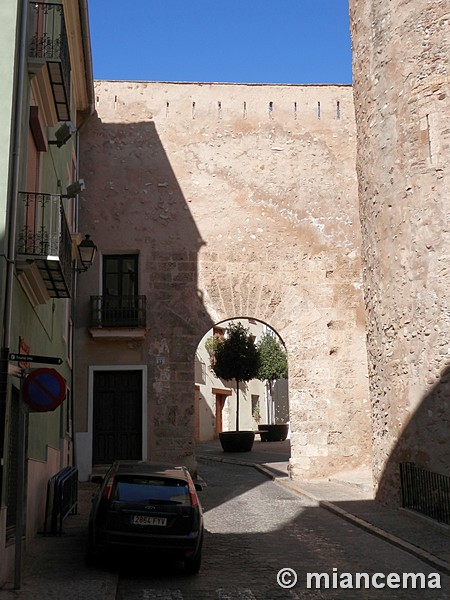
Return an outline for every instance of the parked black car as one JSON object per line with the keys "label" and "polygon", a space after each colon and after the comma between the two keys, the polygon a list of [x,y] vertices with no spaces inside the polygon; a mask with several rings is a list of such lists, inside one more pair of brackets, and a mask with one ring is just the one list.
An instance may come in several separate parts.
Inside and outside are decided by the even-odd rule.
{"label": "parked black car", "polygon": [[99,490],[94,497],[89,522],[87,561],[93,565],[104,551],[135,550],[160,554],[165,553],[174,558],[183,560],[187,572],[196,573],[200,570],[203,535],[203,512],[197,493],[201,486],[194,483],[187,468],[170,466],[141,461],[116,461],[110,468],[105,477],[97,476],[92,477],[92,481],[100,484]]}

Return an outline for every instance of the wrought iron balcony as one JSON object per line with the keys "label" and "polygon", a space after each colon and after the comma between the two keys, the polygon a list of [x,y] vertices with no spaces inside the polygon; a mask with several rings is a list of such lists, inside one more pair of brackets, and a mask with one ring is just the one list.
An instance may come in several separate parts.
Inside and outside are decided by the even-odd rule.
{"label": "wrought iron balcony", "polygon": [[58,121],[70,121],[70,71],[71,71],[69,50],[63,8],[61,4],[30,2],[30,7],[32,27],[32,34],[29,45],[28,57],[29,67],[32,72],[37,72],[43,65],[47,66],[48,74],[56,110]]}
{"label": "wrought iron balcony", "polygon": [[145,328],[146,324],[146,296],[142,295],[122,296],[91,296],[91,328]]}
{"label": "wrought iron balcony", "polygon": [[22,225],[19,230],[16,258],[19,272],[24,270],[24,264],[32,264],[36,265],[49,296],[59,298],[66,298],[71,296],[72,280],[72,241],[62,204],[61,195],[19,192],[19,199],[21,203],[23,219]]}

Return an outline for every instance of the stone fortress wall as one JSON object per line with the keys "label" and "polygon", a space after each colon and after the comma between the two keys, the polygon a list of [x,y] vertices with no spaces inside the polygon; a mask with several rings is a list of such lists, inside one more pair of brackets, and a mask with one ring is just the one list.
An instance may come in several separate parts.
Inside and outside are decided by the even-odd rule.
{"label": "stone fortress wall", "polygon": [[[81,172],[86,181],[86,191],[80,196],[82,231],[89,231],[102,253],[139,251],[140,293],[147,296],[148,315],[147,334],[143,342],[119,342],[92,340],[87,329],[89,294],[101,294],[101,260],[79,280],[79,313],[77,319],[77,388],[85,388],[90,364],[143,364],[148,369],[148,455],[153,458],[175,458],[194,464],[194,356],[199,341],[212,325],[231,318],[248,317],[266,322],[281,336],[288,350],[292,469],[295,476],[330,475],[338,470],[370,466],[372,436],[368,390],[359,213],[356,172],[356,134],[351,86],[303,86],[99,81],[95,84],[96,112],[82,133]],[[78,408],[77,431],[88,431],[88,395]]]}
{"label": "stone fortress wall", "polygon": [[[117,236],[110,248],[120,246],[117,235],[125,229],[145,259],[144,271],[153,278],[144,284],[157,322],[160,315],[183,336],[181,358],[185,390],[191,385],[191,357],[198,338],[211,323],[242,315],[260,318],[279,331],[289,350],[293,468],[300,475],[326,475],[339,467],[372,465],[380,499],[398,501],[399,462],[412,461],[443,474],[449,473],[449,328],[448,228],[450,107],[448,62],[450,24],[447,1],[350,0],[354,86],[262,86],[128,82],[97,82],[98,119],[90,124],[83,139],[89,150],[83,165],[91,191],[81,198],[84,222],[97,224],[95,235]],[[176,451],[191,452],[189,440],[177,426],[173,378],[182,379],[178,366],[173,367],[173,349],[156,322],[142,348],[132,350],[150,365],[149,415],[150,450],[164,452],[166,434],[179,441]],[[165,410],[158,399],[162,389],[170,395],[172,428],[163,428]],[[153,355],[165,349],[171,368],[159,373]],[[189,415],[190,394],[183,394],[184,412]],[[155,142],[152,150],[145,133]],[[98,289],[98,276],[90,283]]]}
{"label": "stone fortress wall", "polygon": [[384,500],[399,498],[399,462],[414,462],[423,467],[445,475],[450,474],[450,385],[449,368],[450,356],[449,265],[450,231],[449,227],[450,185],[449,171],[450,127],[449,61],[450,49],[450,17],[448,1],[350,0],[350,12],[352,29],[354,91],[358,136],[357,166],[362,230],[366,314],[373,429],[374,476],[379,485],[379,497]]}

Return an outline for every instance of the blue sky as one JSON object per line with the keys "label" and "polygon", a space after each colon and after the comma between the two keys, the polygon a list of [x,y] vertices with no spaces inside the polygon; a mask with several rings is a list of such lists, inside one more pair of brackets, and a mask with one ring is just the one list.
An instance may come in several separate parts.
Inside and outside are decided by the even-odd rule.
{"label": "blue sky", "polygon": [[88,0],[95,79],[253,83],[289,83],[294,84],[351,83],[351,46],[349,29],[348,0],[134,0],[127,2],[116,0]]}

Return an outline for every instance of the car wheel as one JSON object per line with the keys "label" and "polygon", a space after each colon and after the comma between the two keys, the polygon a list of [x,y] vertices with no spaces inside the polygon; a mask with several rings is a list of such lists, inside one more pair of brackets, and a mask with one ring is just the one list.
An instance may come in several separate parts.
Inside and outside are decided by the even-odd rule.
{"label": "car wheel", "polygon": [[191,575],[196,574],[199,572],[201,565],[201,554],[200,552],[194,557],[185,559],[184,564],[185,570],[188,575]]}

